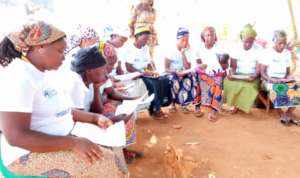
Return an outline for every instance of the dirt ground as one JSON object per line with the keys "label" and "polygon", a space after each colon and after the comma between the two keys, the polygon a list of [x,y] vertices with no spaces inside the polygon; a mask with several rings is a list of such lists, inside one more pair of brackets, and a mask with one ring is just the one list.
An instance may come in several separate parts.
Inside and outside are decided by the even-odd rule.
{"label": "dirt ground", "polygon": [[[152,120],[147,113],[140,113],[137,123],[137,143],[131,147],[137,150],[144,151],[146,157],[134,161],[129,167],[132,178],[167,178],[164,159],[164,151],[167,143],[172,143],[178,148],[183,150],[183,155],[193,160],[201,162],[200,167],[195,169],[190,177],[199,178],[300,178],[300,162],[300,128],[294,125],[289,127],[281,125],[277,119],[274,109],[267,113],[262,109],[253,109],[250,114],[239,113],[235,115],[223,112],[219,117],[220,119],[215,123],[209,122],[206,115],[200,118],[195,117],[193,114],[184,114],[180,112],[170,114],[169,118],[162,121]],[[295,116],[300,116],[300,111],[296,110]]]}

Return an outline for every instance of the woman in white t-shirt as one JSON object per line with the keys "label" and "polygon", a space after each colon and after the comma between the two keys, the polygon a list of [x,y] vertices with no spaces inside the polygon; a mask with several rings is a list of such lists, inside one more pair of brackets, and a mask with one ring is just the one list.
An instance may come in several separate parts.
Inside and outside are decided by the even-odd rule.
{"label": "woman in white t-shirt", "polygon": [[149,28],[146,26],[140,26],[135,29],[135,39],[133,43],[128,44],[125,53],[124,58],[127,71],[131,73],[136,72],[140,72],[143,76],[142,78],[147,88],[149,96],[153,93],[155,94],[155,98],[151,103],[149,110],[150,115],[155,119],[161,119],[169,117],[161,109],[162,104],[159,97],[159,92],[156,84],[154,83],[158,82],[158,74],[155,70],[155,66],[153,62],[151,62],[150,57],[149,49],[147,45],[147,42],[149,38],[150,32]]}
{"label": "woman in white t-shirt", "polygon": [[[261,66],[261,75],[263,82],[264,89],[268,91],[268,95],[279,115],[281,123],[287,125],[291,123],[297,123],[291,117],[295,107],[299,107],[300,103],[299,99],[300,95],[299,88],[300,84],[292,79],[290,71],[291,65],[291,53],[286,49],[287,45],[287,35],[285,31],[281,30],[277,30],[274,34],[273,39],[274,44],[272,48],[267,49],[263,60],[260,60]],[[282,110],[287,107],[286,111]]]}
{"label": "woman in white t-shirt", "polygon": [[[0,53],[1,65],[7,66],[11,62],[13,63],[5,68],[1,76],[0,111],[0,127],[5,139],[9,143],[3,145],[2,151],[4,159],[10,170],[20,175],[42,175],[50,177],[60,176],[67,177],[123,177],[124,175],[118,168],[114,160],[114,154],[109,150],[101,147],[85,138],[71,136],[70,133],[74,125],[75,121],[85,122],[97,125],[102,128],[106,128],[112,124],[110,120],[101,115],[72,109],[72,103],[69,94],[58,85],[56,81],[52,80],[51,73],[47,70],[54,70],[58,69],[64,59],[64,51],[66,47],[65,37],[65,33],[51,25],[41,22],[37,22],[23,27],[21,31],[9,34],[0,44]],[[8,156],[13,156],[14,160],[6,160]],[[23,155],[25,152],[30,154]],[[101,159],[105,156],[105,160]]]}
{"label": "woman in white t-shirt", "polygon": [[[233,114],[237,113],[240,110],[244,112],[249,113],[258,94],[259,87],[260,81],[258,78],[259,74],[259,67],[258,60],[262,57],[260,51],[256,45],[254,44],[257,33],[256,32],[251,25],[247,24],[240,33],[240,37],[243,43],[239,43],[237,47],[233,49],[230,54],[231,60],[231,64],[228,76],[224,81],[224,101],[227,105],[232,106],[229,111]],[[241,76],[241,78],[237,77]]]}
{"label": "woman in white t-shirt", "polygon": [[196,78],[190,70],[191,66],[190,59],[191,61],[191,52],[189,46],[189,33],[188,29],[180,27],[177,32],[177,45],[172,48],[166,55],[165,60],[165,72],[169,74],[169,78],[172,84],[171,90],[172,92],[173,102],[170,108],[170,112],[176,112],[175,102],[181,105],[181,110],[185,113],[189,113],[187,106],[193,102],[196,96]]}
{"label": "woman in white t-shirt", "polygon": [[197,110],[200,110],[200,104],[205,105],[203,106],[207,106],[212,110],[208,114],[208,119],[211,121],[217,121],[217,112],[221,109],[222,101],[223,93],[222,95],[223,84],[223,80],[226,73],[225,71],[228,66],[228,55],[223,55],[223,51],[222,51],[217,44],[217,39],[215,29],[212,27],[206,27],[201,34],[201,38],[203,45],[197,53],[195,57],[197,62],[198,66],[196,70],[199,78],[200,89],[197,91],[201,91],[196,98]]}

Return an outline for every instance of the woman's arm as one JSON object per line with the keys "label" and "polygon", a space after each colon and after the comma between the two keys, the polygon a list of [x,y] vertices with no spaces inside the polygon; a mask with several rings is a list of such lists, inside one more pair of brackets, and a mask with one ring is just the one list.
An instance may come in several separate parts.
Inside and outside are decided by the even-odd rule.
{"label": "woman's arm", "polygon": [[10,145],[19,147],[28,150],[32,152],[51,152],[67,150],[71,150],[75,152],[81,156],[89,162],[93,162],[93,160],[99,160],[102,156],[102,152],[100,148],[95,144],[88,140],[84,138],[69,136],[56,136],[50,135],[35,131],[30,130],[31,117],[31,113],[3,112],[0,112],[0,123],[1,129],[5,137]]}
{"label": "woman's arm", "polygon": [[132,73],[134,72],[138,72],[140,71],[133,67],[133,64],[129,63],[128,63],[126,61],[125,66],[128,72]]}
{"label": "woman's arm", "polygon": [[190,69],[191,67],[190,61],[189,63],[188,61],[185,53],[185,49],[182,49],[181,52],[182,59],[183,61],[183,65],[185,69]]}
{"label": "woman's arm", "polygon": [[260,64],[260,74],[262,79],[272,83],[280,83],[280,79],[275,79],[269,76],[268,77],[267,71],[267,67],[269,67],[263,64]]}
{"label": "woman's arm", "polygon": [[167,58],[165,58],[165,72],[168,73],[172,73],[176,71],[170,69],[171,64],[171,60]]}
{"label": "woman's arm", "polygon": [[0,117],[0,121],[1,129],[7,140],[9,144],[35,152],[49,152],[63,150],[70,150],[75,146],[75,141],[73,137],[67,136],[52,136],[42,133],[30,130],[31,117],[30,113],[3,112],[1,111]]}
{"label": "woman's arm", "polygon": [[91,107],[91,112],[97,113],[101,114],[99,113],[102,113],[103,109],[103,104],[100,94],[99,86],[97,85],[93,85],[94,89],[94,94],[92,103],[90,109]]}
{"label": "woman's arm", "polygon": [[82,122],[89,123],[97,125],[102,128],[108,128],[112,123],[109,119],[104,116],[100,114],[95,113],[87,112],[81,110],[73,109],[72,112],[73,117],[74,121],[77,121]]}
{"label": "woman's arm", "polygon": [[123,100],[132,100],[137,99],[137,97],[133,97],[125,95],[120,92],[119,92],[112,87],[108,87],[110,88],[105,88],[105,92],[108,94],[111,99],[122,101]]}

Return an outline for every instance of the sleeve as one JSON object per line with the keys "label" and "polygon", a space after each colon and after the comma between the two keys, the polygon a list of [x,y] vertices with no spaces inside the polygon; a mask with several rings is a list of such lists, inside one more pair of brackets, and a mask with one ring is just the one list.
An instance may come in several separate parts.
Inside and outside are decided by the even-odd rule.
{"label": "sleeve", "polygon": [[124,54],[123,52],[123,58],[124,62],[126,62],[130,64],[133,64],[134,62],[134,56],[132,51],[128,45],[124,51],[123,50]]}
{"label": "sleeve", "polygon": [[[34,98],[37,92],[37,88],[34,86],[32,82],[24,77],[20,77],[12,79],[11,76],[9,79],[4,77],[1,79],[0,106],[0,111],[13,112],[19,112],[32,113],[33,108]],[[20,74],[19,74],[19,76],[25,76]]]}
{"label": "sleeve", "polygon": [[262,52],[264,51],[262,51],[259,53],[261,57],[258,62],[261,64],[268,66],[270,62],[270,53],[266,51]]}
{"label": "sleeve", "polygon": [[292,67],[293,65],[292,57],[291,52],[287,51],[286,54],[286,58],[287,62],[285,63],[287,63],[287,67]]}
{"label": "sleeve", "polygon": [[80,76],[78,75],[75,76],[75,73],[74,76],[69,79],[70,81],[69,89],[69,93],[73,103],[73,107],[76,108],[80,109],[84,109],[84,104],[86,92],[86,87],[82,80]]}

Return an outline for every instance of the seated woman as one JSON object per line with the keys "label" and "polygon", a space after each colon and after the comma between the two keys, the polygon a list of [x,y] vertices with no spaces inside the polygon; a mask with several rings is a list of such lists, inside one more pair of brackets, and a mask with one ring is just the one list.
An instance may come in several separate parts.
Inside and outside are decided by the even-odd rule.
{"label": "seated woman", "polygon": [[[291,53],[286,49],[287,43],[287,35],[285,31],[281,30],[277,30],[274,34],[273,39],[274,44],[272,48],[268,49],[264,55],[265,59],[260,61],[261,65],[261,75],[263,82],[263,86],[266,91],[268,91],[268,95],[278,113],[281,123],[287,125],[293,122],[292,118],[292,113],[295,109],[295,107],[300,107],[299,96],[300,98],[299,89],[299,83],[294,81],[291,76],[290,70],[291,64]],[[286,111],[282,110],[287,107]]]}
{"label": "seated woman", "polygon": [[[128,145],[135,143],[136,136],[135,131],[135,124],[134,119],[132,115],[127,115],[121,114],[116,116],[115,113],[117,106],[110,101],[108,101],[108,98],[119,101],[126,100],[130,100],[137,99],[137,97],[131,97],[124,95],[117,91],[113,88],[111,80],[107,76],[107,69],[111,69],[111,65],[107,65],[106,61],[114,60],[110,57],[105,60],[103,55],[99,52],[98,46],[94,46],[92,47],[79,50],[75,56],[75,60],[72,61],[72,70],[76,72],[80,75],[85,86],[86,87],[84,97],[79,100],[83,103],[75,105],[84,107],[85,111],[90,111],[94,113],[102,114],[106,116],[114,122],[118,122],[124,120],[126,124],[126,140]],[[79,93],[75,95],[79,97],[82,91],[78,90]],[[138,154],[137,152],[134,153]]]}
{"label": "seated woman", "polygon": [[181,110],[185,113],[189,113],[187,106],[192,103],[196,96],[196,89],[195,85],[196,83],[196,79],[189,69],[191,68],[190,58],[191,52],[189,48],[189,33],[188,29],[184,28],[179,28],[177,32],[177,44],[176,48],[172,48],[172,50],[166,55],[165,62],[165,72],[170,74],[169,78],[172,84],[172,88],[171,88],[173,100],[170,111],[175,113],[176,109],[175,103],[181,104]]}
{"label": "seated woman", "polygon": [[196,99],[197,109],[200,110],[200,104],[205,105],[203,106],[207,106],[212,110],[208,114],[208,119],[211,121],[217,121],[217,112],[221,109],[222,103],[222,98],[223,80],[226,74],[225,70],[226,64],[226,60],[220,60],[219,58],[222,51],[218,47],[216,43],[217,39],[215,29],[212,27],[206,27],[201,34],[201,39],[204,44],[196,54],[196,59],[198,66],[197,72],[199,81],[200,91]]}
{"label": "seated woman", "polygon": [[151,103],[149,110],[150,115],[154,116],[155,119],[160,119],[168,117],[161,109],[161,104],[158,92],[159,92],[155,84],[157,80],[157,73],[154,71],[155,69],[154,63],[150,62],[150,55],[149,50],[147,45],[146,45],[149,38],[150,32],[149,28],[144,26],[140,26],[135,29],[135,38],[134,42],[129,44],[126,49],[124,58],[127,71],[132,73],[133,72],[138,72],[142,73],[143,77],[142,78],[147,88],[149,94],[150,96],[153,92],[155,94],[155,98],[154,99]]}
{"label": "seated woman", "polygon": [[102,128],[106,128],[112,124],[110,120],[100,114],[90,113],[73,109],[70,95],[63,90],[57,82],[52,80],[50,74],[46,71],[58,69],[64,59],[64,51],[66,47],[65,37],[65,33],[51,25],[41,22],[32,24],[24,26],[19,32],[9,34],[0,44],[0,57],[1,65],[7,66],[10,62],[11,64],[2,71],[1,80],[2,84],[0,96],[1,98],[0,105],[0,129],[8,142],[11,146],[2,148],[4,158],[10,155],[20,152],[29,154],[23,155],[15,155],[21,157],[13,162],[6,162],[9,169],[19,175],[41,175],[49,177],[99,177],[108,178],[125,177],[124,173],[119,169],[113,152],[98,145],[84,138],[71,136],[70,133],[76,121],[85,122],[97,125]]}
{"label": "seated woman", "polygon": [[[227,79],[224,80],[224,101],[228,106],[233,106],[230,110],[232,114],[236,113],[240,110],[244,112],[249,113],[258,94],[259,87],[260,81],[258,78],[259,74],[259,65],[258,61],[261,56],[258,49],[254,44],[255,38],[257,34],[251,25],[247,24],[244,28],[240,33],[240,37],[242,41],[236,49],[235,47],[230,55],[231,57],[231,67]],[[242,76],[241,78],[235,77],[235,75]]]}

